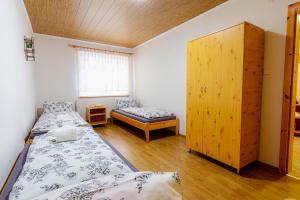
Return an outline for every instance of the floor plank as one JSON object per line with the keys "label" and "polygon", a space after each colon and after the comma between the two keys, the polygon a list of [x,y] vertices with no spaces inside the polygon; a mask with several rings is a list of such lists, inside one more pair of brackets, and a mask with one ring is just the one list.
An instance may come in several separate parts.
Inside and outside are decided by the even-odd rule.
{"label": "floor plank", "polygon": [[184,199],[192,200],[203,199],[209,200],[210,199],[218,200],[225,199],[262,199],[266,200],[287,199],[300,199],[300,181],[287,176],[283,176],[269,172],[255,165],[241,171],[240,175],[236,174],[232,169],[204,157],[196,153],[189,153],[185,146],[185,137],[181,136],[176,137],[171,131],[166,130],[150,132],[151,139],[150,143],[145,143],[144,133],[141,131],[126,125],[118,121],[117,124],[104,126],[95,128],[96,132],[98,132],[126,157],[133,165],[141,171],[177,171],[180,175],[182,184],[181,189]]}
{"label": "floor plank", "polygon": [[294,138],[293,151],[292,170],[289,174],[298,178],[300,178],[300,138],[299,136],[295,136]]}

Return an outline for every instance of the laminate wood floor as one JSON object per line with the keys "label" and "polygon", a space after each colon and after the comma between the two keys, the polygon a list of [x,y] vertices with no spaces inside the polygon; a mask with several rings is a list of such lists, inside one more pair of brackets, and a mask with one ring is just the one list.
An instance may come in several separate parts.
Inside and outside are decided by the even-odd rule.
{"label": "laminate wood floor", "polygon": [[300,138],[299,136],[295,136],[294,138],[293,151],[292,170],[289,174],[298,178],[300,178]]}
{"label": "laminate wood floor", "polygon": [[242,200],[255,199],[273,200],[280,199],[300,199],[300,181],[293,178],[268,171],[256,165],[251,166],[246,169],[242,170],[240,175],[236,174],[232,169],[204,157],[196,153],[189,153],[185,146],[185,137],[181,136],[176,137],[171,131],[165,130],[150,132],[151,142],[145,144],[143,131],[130,127],[118,121],[117,124],[94,128],[96,131],[113,145],[117,149],[140,171],[177,171],[182,179],[181,191],[183,199],[194,200],[203,199],[207,200],[236,199],[244,199]]}

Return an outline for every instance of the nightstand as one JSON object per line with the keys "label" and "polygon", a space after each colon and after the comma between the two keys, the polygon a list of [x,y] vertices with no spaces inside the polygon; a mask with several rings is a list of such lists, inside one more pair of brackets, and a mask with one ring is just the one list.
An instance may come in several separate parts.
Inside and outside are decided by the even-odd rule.
{"label": "nightstand", "polygon": [[106,106],[99,104],[95,105],[91,105],[86,108],[86,118],[87,122],[91,124],[92,126],[97,125],[105,125],[107,123],[106,116]]}

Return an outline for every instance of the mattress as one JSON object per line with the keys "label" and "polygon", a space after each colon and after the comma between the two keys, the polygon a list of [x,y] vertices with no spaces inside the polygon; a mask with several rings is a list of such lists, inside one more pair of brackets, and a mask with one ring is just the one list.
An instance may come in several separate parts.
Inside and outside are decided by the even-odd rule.
{"label": "mattress", "polygon": [[[27,145],[25,147],[18,159],[6,186],[2,194],[1,199],[29,199],[47,192],[76,183],[118,173],[122,173],[137,172],[137,169],[131,164],[112,146],[104,139],[93,131],[93,129],[86,127],[81,127],[82,130],[78,140],[71,142],[56,143],[52,144],[47,140],[48,134],[35,137],[31,146]],[[76,180],[71,180],[75,174],[77,176]]]}
{"label": "mattress", "polygon": [[144,123],[148,123],[157,122],[163,121],[176,119],[176,116],[160,117],[151,119],[147,118],[146,118],[139,116],[126,112],[122,110],[116,109],[115,109],[111,111],[124,115],[128,117]]}

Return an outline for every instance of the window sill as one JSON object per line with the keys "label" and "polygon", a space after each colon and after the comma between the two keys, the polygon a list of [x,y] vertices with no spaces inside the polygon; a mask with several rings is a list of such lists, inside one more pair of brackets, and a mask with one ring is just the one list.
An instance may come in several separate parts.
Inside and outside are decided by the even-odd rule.
{"label": "window sill", "polygon": [[120,97],[128,97],[131,95],[109,95],[107,96],[82,96],[78,97],[81,99],[92,98],[105,98]]}

